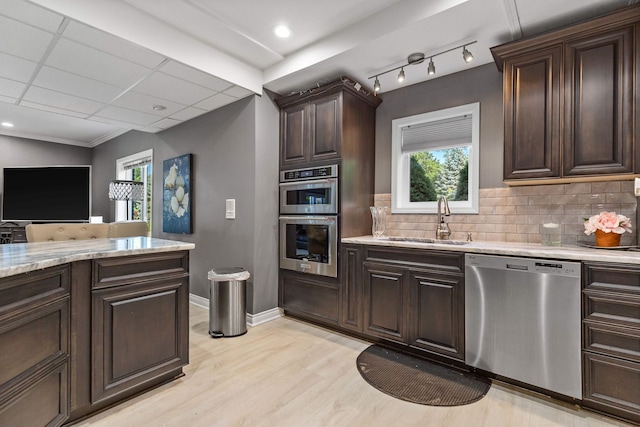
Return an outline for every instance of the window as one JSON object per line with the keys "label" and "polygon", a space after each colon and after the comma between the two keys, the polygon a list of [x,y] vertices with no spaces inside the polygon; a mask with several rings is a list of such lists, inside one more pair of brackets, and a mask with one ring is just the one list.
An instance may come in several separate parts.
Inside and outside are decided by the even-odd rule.
{"label": "window", "polygon": [[116,221],[137,220],[142,220],[147,222],[148,230],[151,230],[152,208],[152,150],[151,149],[116,160],[116,175],[118,180],[130,180],[143,182],[145,198],[140,201],[116,201],[116,206],[115,217]]}
{"label": "window", "polygon": [[392,213],[437,213],[437,201],[442,194],[447,198],[452,213],[478,213],[479,163],[479,102],[399,119],[392,120]]}

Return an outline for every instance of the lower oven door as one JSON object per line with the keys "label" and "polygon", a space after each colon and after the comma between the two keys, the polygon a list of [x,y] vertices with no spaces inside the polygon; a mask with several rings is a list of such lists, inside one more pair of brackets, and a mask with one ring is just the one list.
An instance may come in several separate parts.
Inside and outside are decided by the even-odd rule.
{"label": "lower oven door", "polygon": [[337,224],[338,218],[334,216],[280,216],[279,221],[280,227],[280,268],[307,273],[332,277],[337,277]]}

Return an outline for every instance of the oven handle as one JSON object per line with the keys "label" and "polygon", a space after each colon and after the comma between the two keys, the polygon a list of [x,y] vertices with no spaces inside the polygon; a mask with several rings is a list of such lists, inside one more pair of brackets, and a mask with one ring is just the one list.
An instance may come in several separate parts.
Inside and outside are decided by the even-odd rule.
{"label": "oven handle", "polygon": [[335,222],[336,218],[335,216],[306,216],[300,215],[298,216],[281,216],[280,215],[279,220],[291,221],[298,221],[302,220],[306,221],[310,220],[317,221],[325,221],[333,223]]}
{"label": "oven handle", "polygon": [[331,178],[327,179],[307,180],[303,180],[291,182],[283,182],[278,185],[282,186],[305,185],[309,185],[319,183],[326,183],[333,184],[336,182],[336,178]]}

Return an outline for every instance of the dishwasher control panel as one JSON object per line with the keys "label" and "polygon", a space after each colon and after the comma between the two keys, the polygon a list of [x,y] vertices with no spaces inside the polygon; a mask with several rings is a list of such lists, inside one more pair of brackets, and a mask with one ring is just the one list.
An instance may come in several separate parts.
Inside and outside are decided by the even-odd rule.
{"label": "dishwasher control panel", "polygon": [[530,273],[559,275],[575,277],[579,277],[581,272],[581,266],[579,262],[539,259],[501,256],[466,254],[466,265],[476,267]]}

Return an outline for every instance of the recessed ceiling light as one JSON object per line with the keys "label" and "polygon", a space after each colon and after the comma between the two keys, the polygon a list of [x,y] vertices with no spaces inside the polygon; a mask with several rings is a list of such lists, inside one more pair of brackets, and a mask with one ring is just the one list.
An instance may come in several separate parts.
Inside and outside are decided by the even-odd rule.
{"label": "recessed ceiling light", "polygon": [[13,127],[14,125],[12,123],[8,122],[3,122],[0,124],[4,127]]}
{"label": "recessed ceiling light", "polygon": [[274,28],[274,32],[278,37],[282,38],[286,38],[290,36],[292,32],[290,28],[288,26],[284,25],[279,25]]}

